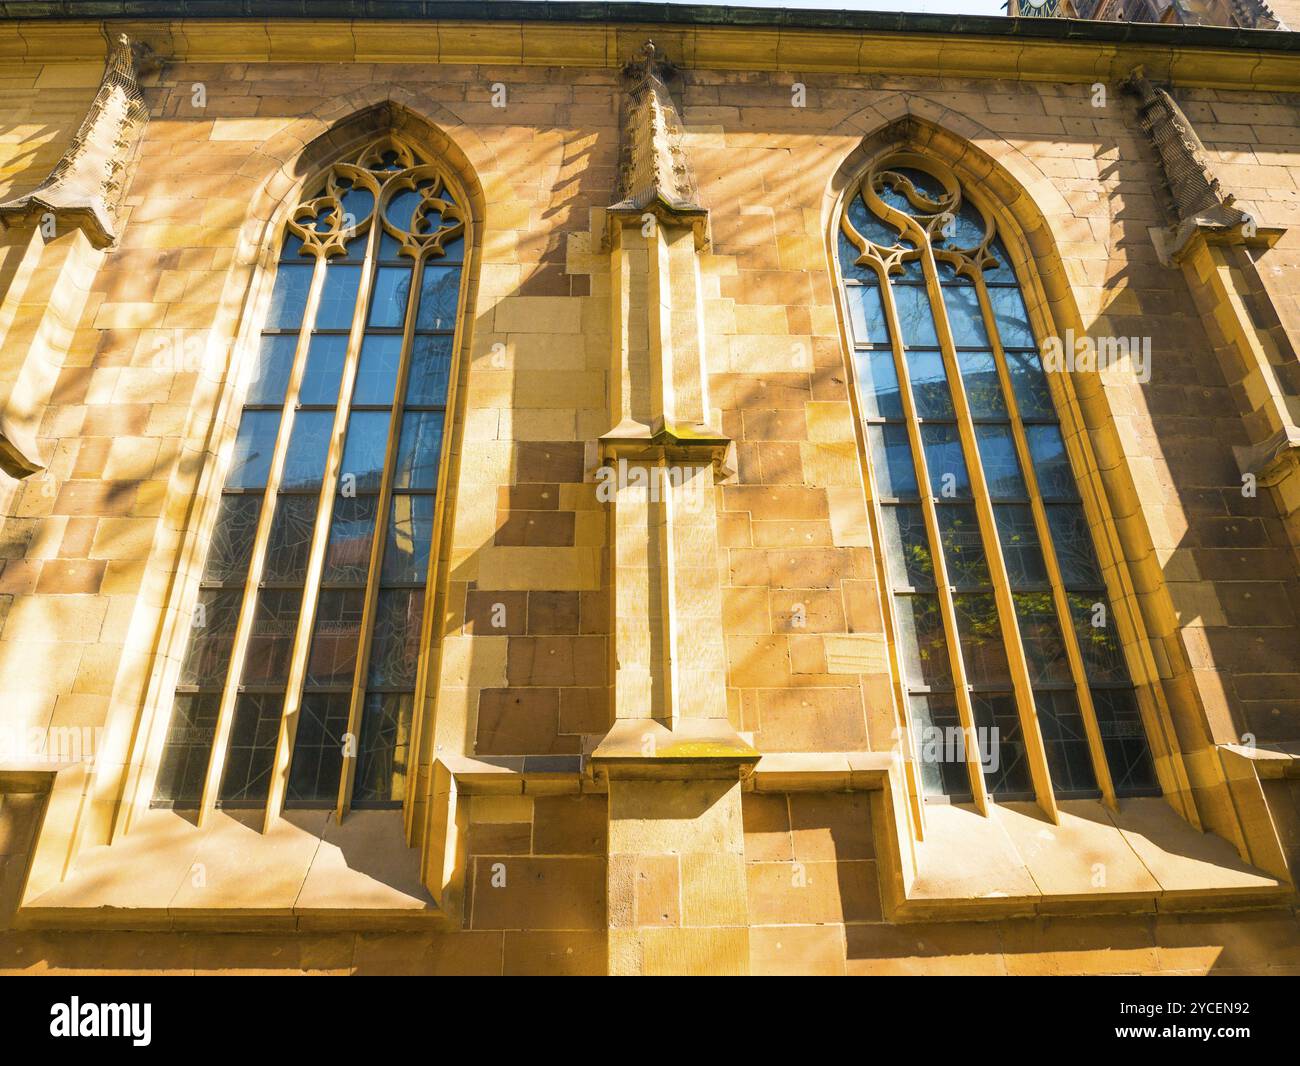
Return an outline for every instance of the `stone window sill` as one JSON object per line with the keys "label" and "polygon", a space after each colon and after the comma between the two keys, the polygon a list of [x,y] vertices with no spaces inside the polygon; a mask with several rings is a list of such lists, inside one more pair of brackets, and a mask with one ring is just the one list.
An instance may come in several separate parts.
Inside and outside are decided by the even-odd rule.
{"label": "stone window sill", "polygon": [[443,918],[419,880],[419,850],[406,847],[401,811],[353,811],[341,826],[330,810],[288,811],[265,835],[260,831],[262,812],[215,812],[201,829],[185,813],[152,809],[121,841],[84,852],[69,878],[23,904],[14,923],[23,928],[72,928],[79,927],[148,929],[217,928],[346,930],[427,928]]}

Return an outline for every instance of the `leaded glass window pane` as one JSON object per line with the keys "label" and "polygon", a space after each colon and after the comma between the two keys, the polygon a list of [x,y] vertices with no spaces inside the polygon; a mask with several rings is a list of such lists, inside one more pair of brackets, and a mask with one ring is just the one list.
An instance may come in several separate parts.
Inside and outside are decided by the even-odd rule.
{"label": "leaded glass window pane", "polygon": [[904,416],[898,379],[891,350],[876,350],[856,352],[856,364],[863,391],[863,414],[868,418],[900,419]]}
{"label": "leaded glass window pane", "polygon": [[854,338],[859,345],[873,344],[888,345],[889,335],[880,289],[874,285],[855,286],[849,289],[849,305]]}
{"label": "leaded glass window pane", "polygon": [[234,446],[234,455],[226,483],[227,489],[240,489],[264,487],[271,465],[277,432],[280,421],[280,412],[255,410],[246,412],[241,422]]}
{"label": "leaded glass window pane", "polygon": [[918,492],[908,433],[905,426],[894,424],[870,425],[869,436],[878,493],[884,498],[898,498],[915,497]]}
{"label": "leaded glass window pane", "polygon": [[252,551],[262,500],[260,496],[251,494],[227,494],[222,497],[214,531],[205,566],[203,580],[205,584],[221,585],[233,582],[241,583],[247,571]]}
{"label": "leaded glass window pane", "polygon": [[[464,255],[465,212],[439,169],[396,138],[386,136],[308,185],[290,218],[247,378],[243,415],[230,448],[226,484],[216,513],[154,793],[157,804],[259,806],[268,801],[280,743],[291,745],[283,799],[291,805],[391,805],[403,801],[436,502],[436,492]],[[214,738],[229,731],[221,780],[212,782]],[[348,758],[356,758],[353,796],[339,796]],[[348,733],[359,736],[359,749],[343,746]],[[289,678],[302,678],[302,690],[292,691]]]}
{"label": "leaded glass window pane", "polygon": [[954,411],[941,353],[937,351],[911,349],[906,352],[906,359],[916,413],[921,419],[953,419]]}
{"label": "leaded glass window pane", "polygon": [[[998,735],[982,748],[985,785],[996,794],[1031,796],[1030,758],[1046,759],[1055,789],[1068,795],[1095,794],[1097,785],[1079,699],[1086,693],[1124,693],[1105,702],[1112,741],[1103,742],[1119,795],[1152,787],[1150,756],[1079,494],[1016,270],[991,221],[956,183],[908,157],[907,165],[877,164],[850,196],[836,237],[854,349],[853,369],[872,467],[899,649],[914,727],[956,722],[960,700],[930,692],[951,687],[956,676],[971,687],[976,729]],[[969,792],[966,775],[921,756],[925,790],[955,797]],[[919,248],[884,219],[888,207],[914,217],[931,247]],[[1021,725],[1035,713],[1048,739],[1046,752],[1027,751]],[[1016,630],[1024,659],[1009,660],[1006,642]],[[1015,618],[1000,618],[999,597],[1009,597]],[[901,366],[910,382],[910,405],[899,392]],[[1019,706],[1018,698],[1032,686],[1034,707]],[[930,483],[917,493],[922,461]],[[1030,498],[1031,481],[1041,495],[1041,506]],[[957,648],[946,630],[955,625]]]}
{"label": "leaded glass window pane", "polygon": [[895,586],[925,589],[934,587],[934,571],[921,506],[900,504],[882,506],[882,522],[886,549]]}

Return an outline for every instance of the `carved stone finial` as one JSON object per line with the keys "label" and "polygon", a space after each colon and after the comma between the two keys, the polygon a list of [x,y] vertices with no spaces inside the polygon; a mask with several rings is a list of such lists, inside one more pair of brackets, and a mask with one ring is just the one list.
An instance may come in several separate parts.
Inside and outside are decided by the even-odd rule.
{"label": "carved stone finial", "polygon": [[107,247],[116,241],[116,217],[123,189],[125,169],[138,134],[148,120],[148,109],[139,86],[139,77],[157,65],[150,47],[120,33],[111,44],[100,87],[81,125],[48,177],[35,190],[0,205],[0,220],[50,211],[60,221],[82,227],[95,247]]}
{"label": "carved stone finial", "polygon": [[1137,98],[1139,119],[1144,130],[1154,144],[1161,163],[1173,216],[1173,232],[1165,252],[1174,260],[1197,230],[1229,231],[1241,227],[1251,221],[1247,214],[1234,206],[1235,197],[1223,190],[1220,182],[1211,171],[1204,146],[1183,111],[1168,91],[1152,84],[1141,66],[1135,68],[1121,87]]}
{"label": "carved stone finial", "polygon": [[639,58],[625,65],[623,75],[627,88],[623,109],[620,174],[618,189],[619,201],[610,208],[611,215],[639,215],[648,211],[660,216],[667,222],[693,226],[700,244],[706,243],[707,211],[699,205],[695,176],[682,142],[682,122],[668,83],[676,72],[672,64],[661,58],[653,41],[647,40],[639,52]]}

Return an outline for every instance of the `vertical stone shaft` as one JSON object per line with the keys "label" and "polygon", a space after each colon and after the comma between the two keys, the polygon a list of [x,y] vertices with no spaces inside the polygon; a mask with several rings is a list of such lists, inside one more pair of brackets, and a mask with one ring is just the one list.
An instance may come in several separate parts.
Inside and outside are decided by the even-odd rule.
{"label": "vertical stone shaft", "polygon": [[631,105],[625,108],[623,200],[610,209],[612,352],[609,431],[598,443],[606,477],[612,481],[611,550],[615,723],[592,756],[594,769],[608,779],[610,824],[608,878],[610,971],[617,974],[744,973],[749,969],[740,780],[758,756],[728,723],[718,564],[715,472],[726,467],[729,443],[714,426],[708,404],[700,260],[706,214],[694,201],[694,180],[679,141],[679,120],[667,86],[668,69],[647,45],[641,64],[629,67]]}

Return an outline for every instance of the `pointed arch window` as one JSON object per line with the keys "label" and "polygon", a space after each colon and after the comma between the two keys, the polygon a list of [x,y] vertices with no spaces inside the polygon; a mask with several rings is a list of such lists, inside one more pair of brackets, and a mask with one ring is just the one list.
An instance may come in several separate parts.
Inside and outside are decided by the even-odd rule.
{"label": "pointed arch window", "polygon": [[288,219],[201,580],[191,632],[155,784],[154,805],[182,807],[395,806],[405,797],[426,588],[429,582],[439,466],[465,251],[465,208],[444,170],[395,137],[384,137],[314,181]]}
{"label": "pointed arch window", "polygon": [[991,217],[966,195],[953,174],[930,158],[904,151],[876,164],[854,185],[839,222],[838,257],[852,340],[855,383],[865,430],[898,658],[923,795],[952,801],[1033,798],[1053,810],[1057,798],[1159,794],[1154,764],[1067,448],[1017,276]]}

